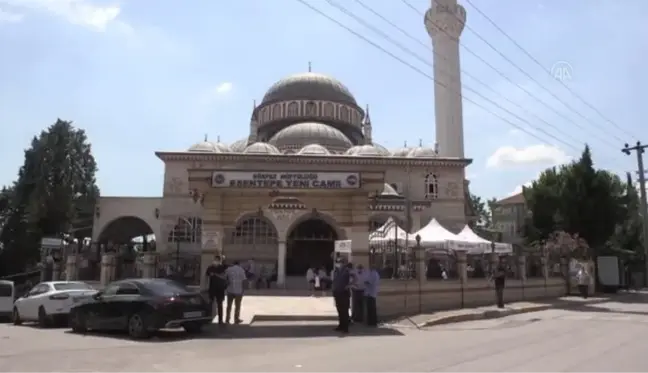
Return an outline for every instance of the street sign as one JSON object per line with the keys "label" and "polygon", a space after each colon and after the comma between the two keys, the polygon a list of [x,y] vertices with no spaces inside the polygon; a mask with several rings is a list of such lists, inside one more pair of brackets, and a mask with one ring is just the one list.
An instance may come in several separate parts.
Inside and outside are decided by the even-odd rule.
{"label": "street sign", "polygon": [[352,254],[352,240],[336,240],[335,242],[334,251],[338,253]]}

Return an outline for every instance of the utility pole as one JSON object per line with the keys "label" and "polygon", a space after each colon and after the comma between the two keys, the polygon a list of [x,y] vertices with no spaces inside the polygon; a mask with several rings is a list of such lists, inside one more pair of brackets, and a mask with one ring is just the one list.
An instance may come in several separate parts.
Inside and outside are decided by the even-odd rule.
{"label": "utility pole", "polygon": [[637,141],[636,145],[631,147],[626,143],[622,151],[622,152],[629,156],[633,150],[637,155],[638,174],[640,190],[640,198],[641,206],[640,213],[642,217],[643,235],[644,257],[644,262],[645,266],[644,273],[644,286],[648,286],[648,212],[646,192],[646,183],[644,171],[643,155],[648,145],[642,145],[640,141]]}

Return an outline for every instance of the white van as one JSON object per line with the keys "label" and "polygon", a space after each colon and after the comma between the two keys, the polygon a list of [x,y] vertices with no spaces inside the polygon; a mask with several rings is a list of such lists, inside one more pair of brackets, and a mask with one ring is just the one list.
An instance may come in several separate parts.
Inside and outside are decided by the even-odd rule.
{"label": "white van", "polygon": [[15,292],[14,283],[13,281],[5,280],[0,280],[0,318],[4,319],[12,317],[13,309]]}

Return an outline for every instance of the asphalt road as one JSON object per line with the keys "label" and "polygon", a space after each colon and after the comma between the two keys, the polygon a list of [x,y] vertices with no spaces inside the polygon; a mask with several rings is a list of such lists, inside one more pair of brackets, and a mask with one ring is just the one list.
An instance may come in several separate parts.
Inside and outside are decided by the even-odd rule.
{"label": "asphalt road", "polygon": [[492,371],[497,372],[518,371],[616,371],[648,371],[648,356],[645,344],[648,337],[648,293],[573,310],[558,309],[503,318],[447,325],[421,330],[415,328],[370,330],[357,328],[348,336],[340,337],[327,324],[286,325],[266,323],[252,326],[231,326],[227,331],[215,330],[198,339],[187,339],[183,333],[168,332],[150,341],[137,342],[115,335],[74,335],[63,329],[40,329],[29,326],[0,325],[0,371],[231,371],[335,371],[371,371],[376,372],[399,371]]}

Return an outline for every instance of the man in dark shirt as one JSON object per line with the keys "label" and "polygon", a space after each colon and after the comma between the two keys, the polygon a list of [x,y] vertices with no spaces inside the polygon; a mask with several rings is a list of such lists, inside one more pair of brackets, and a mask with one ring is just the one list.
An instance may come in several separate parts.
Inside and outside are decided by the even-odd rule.
{"label": "man in dark shirt", "polygon": [[212,313],[214,302],[216,302],[219,325],[223,325],[223,302],[224,302],[227,285],[225,274],[227,267],[221,260],[220,256],[216,256],[212,264],[207,268],[206,275],[208,279],[208,283],[209,289],[208,289]]}
{"label": "man in dark shirt", "polygon": [[505,286],[505,282],[506,278],[507,268],[503,260],[501,258],[495,270],[492,275],[496,291],[497,305],[498,308],[504,308],[504,302],[503,293]]}
{"label": "man in dark shirt", "polygon": [[349,327],[350,321],[349,317],[350,299],[350,290],[351,274],[346,261],[344,258],[340,258],[336,264],[336,267],[332,283],[332,291],[338,316],[338,326],[335,330],[345,333],[349,333]]}

